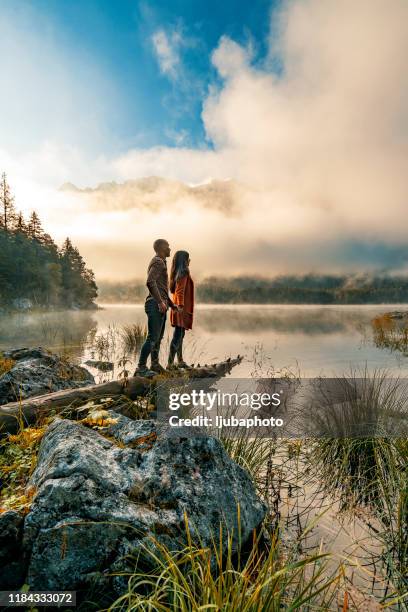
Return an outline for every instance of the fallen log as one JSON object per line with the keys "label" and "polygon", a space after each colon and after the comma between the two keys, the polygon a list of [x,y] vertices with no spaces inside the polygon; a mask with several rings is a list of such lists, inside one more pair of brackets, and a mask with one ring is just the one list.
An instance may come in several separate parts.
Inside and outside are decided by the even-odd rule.
{"label": "fallen log", "polygon": [[184,377],[188,379],[197,378],[220,378],[227,374],[242,361],[242,355],[235,358],[214,364],[194,367],[188,370],[175,370],[150,378],[137,376],[122,380],[116,380],[84,387],[63,390],[6,404],[0,406],[0,437],[15,432],[22,426],[26,426],[34,423],[41,417],[60,412],[64,409],[70,407],[72,411],[90,401],[107,397],[125,396],[132,400],[146,395],[153,390],[157,383],[167,379]]}

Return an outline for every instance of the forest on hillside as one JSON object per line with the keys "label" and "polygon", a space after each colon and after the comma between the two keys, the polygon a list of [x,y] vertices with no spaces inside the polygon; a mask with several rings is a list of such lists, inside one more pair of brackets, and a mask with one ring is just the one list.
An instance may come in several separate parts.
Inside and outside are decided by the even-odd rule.
{"label": "forest on hillside", "polygon": [[97,288],[92,270],[87,267],[77,248],[73,245],[68,237],[61,248],[58,248],[51,236],[44,231],[38,215],[34,210],[27,221],[16,209],[13,196],[5,173],[3,172],[0,183],[0,307],[5,309],[24,308],[92,308],[97,294]]}
{"label": "forest on hillside", "polygon": [[[196,283],[197,301],[201,303],[240,304],[357,304],[408,303],[408,278],[403,276],[379,275],[323,275],[309,274],[301,276],[287,275],[272,278],[244,276],[231,278],[221,277],[211,277]],[[120,302],[135,303],[143,301],[148,292],[142,279],[123,282],[99,282],[99,298],[101,302],[109,303]]]}

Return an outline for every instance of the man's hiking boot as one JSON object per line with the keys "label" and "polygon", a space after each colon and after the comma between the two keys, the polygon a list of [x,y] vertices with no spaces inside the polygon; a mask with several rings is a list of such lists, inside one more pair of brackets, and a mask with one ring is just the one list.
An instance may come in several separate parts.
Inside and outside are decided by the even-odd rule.
{"label": "man's hiking boot", "polygon": [[146,377],[150,378],[154,376],[156,376],[157,372],[147,368],[147,366],[138,366],[134,372],[134,376]]}
{"label": "man's hiking boot", "polygon": [[151,371],[152,369],[155,373],[162,374],[166,372],[165,368],[163,368],[159,362],[155,363],[152,363],[151,366]]}
{"label": "man's hiking boot", "polygon": [[179,362],[177,367],[181,369],[192,369],[192,367],[185,362],[183,361]]}

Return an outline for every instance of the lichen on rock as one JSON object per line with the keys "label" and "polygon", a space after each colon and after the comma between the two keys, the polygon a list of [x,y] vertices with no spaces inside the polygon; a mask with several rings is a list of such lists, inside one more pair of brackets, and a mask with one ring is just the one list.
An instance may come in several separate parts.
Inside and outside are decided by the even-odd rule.
{"label": "lichen on rock", "polygon": [[65,389],[82,387],[95,382],[91,373],[83,367],[73,364],[39,346],[38,348],[26,348],[3,351],[3,358],[12,363],[12,367],[2,374],[0,373],[0,404],[4,404],[35,396]]}
{"label": "lichen on rock", "polygon": [[[167,431],[156,431],[154,421],[132,421],[118,414],[115,424],[108,427],[109,435],[132,446],[122,448],[100,434],[78,423],[57,419],[50,426],[41,443],[37,464],[29,484],[38,490],[24,524],[24,549],[28,562],[27,582],[33,589],[42,590],[86,589],[102,583],[108,591],[119,584],[112,574],[134,570],[137,556],[154,538],[177,550],[186,543],[186,516],[191,536],[206,547],[219,540],[221,526],[224,534],[230,533],[235,547],[248,539],[264,518],[265,507],[256,494],[254,486],[247,473],[230,459],[218,439],[206,436],[194,437],[168,435]],[[221,546],[226,546],[227,540],[224,536]]]}

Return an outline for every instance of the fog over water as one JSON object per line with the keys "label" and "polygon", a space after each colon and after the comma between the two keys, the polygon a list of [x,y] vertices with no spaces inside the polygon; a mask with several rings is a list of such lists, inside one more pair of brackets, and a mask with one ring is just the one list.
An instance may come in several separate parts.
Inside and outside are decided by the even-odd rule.
{"label": "fog over water", "polygon": [[[373,341],[371,321],[378,314],[404,307],[393,306],[317,306],[241,305],[237,306],[199,305],[196,311],[193,331],[187,333],[185,355],[188,361],[202,364],[242,353],[246,357],[241,365],[233,370],[232,377],[248,377],[260,367],[265,374],[287,368],[298,371],[302,376],[330,375],[350,372],[350,367],[386,368],[394,375],[408,375],[408,360],[400,354],[377,348]],[[80,360],[90,355],[90,348],[96,338],[110,335],[115,345],[111,355],[107,354],[105,358],[120,359],[123,353],[120,343],[121,326],[137,323],[145,326],[146,320],[143,305],[104,305],[101,310],[93,312],[59,312],[3,316],[0,320],[0,350],[10,347],[43,345],[58,352],[69,352]],[[168,321],[163,342],[161,360],[165,363],[172,329]],[[132,355],[130,361],[135,362],[137,355]]]}

